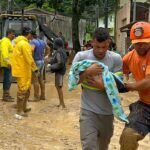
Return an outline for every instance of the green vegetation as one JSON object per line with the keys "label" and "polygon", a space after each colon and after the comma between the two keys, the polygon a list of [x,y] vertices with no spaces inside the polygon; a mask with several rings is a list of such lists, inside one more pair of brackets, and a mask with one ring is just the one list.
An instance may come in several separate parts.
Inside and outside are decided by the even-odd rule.
{"label": "green vegetation", "polygon": [[[14,9],[16,10],[22,8],[35,8],[35,7],[46,10],[46,11],[53,12],[65,15],[68,15],[72,17],[72,34],[73,46],[76,51],[80,50],[79,35],[79,27],[78,27],[80,19],[83,18],[89,21],[86,22],[91,22],[93,23],[87,24],[86,32],[87,32],[89,36],[92,33],[96,26],[96,20],[97,20],[99,16],[104,16],[106,9],[104,10],[105,5],[104,4],[105,0],[23,0],[11,0],[14,1]],[[107,10],[108,12],[116,10],[116,9],[118,5],[118,0],[108,0],[108,5]],[[7,9],[7,0],[0,0],[0,5],[3,11]],[[95,26],[94,23],[92,22],[95,22]]]}

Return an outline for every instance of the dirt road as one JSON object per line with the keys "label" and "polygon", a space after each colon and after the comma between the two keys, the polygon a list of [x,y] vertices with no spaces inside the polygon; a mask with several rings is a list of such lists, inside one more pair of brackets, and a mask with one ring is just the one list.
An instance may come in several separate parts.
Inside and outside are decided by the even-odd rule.
{"label": "dirt road", "polygon": [[[15,102],[13,103],[8,103],[0,101],[0,150],[81,150],[80,140],[79,133],[79,122],[78,124],[80,101],[80,88],[70,93],[67,90],[67,77],[65,77],[64,93],[65,101],[67,106],[67,110],[62,110],[56,107],[58,103],[58,99],[56,91],[54,85],[53,80],[54,82],[54,77],[50,75],[48,77],[48,81],[46,84],[46,94],[47,100],[38,102],[29,102],[28,104],[32,109],[32,111],[27,118],[19,121],[14,118],[14,115],[16,110],[14,107]],[[114,123],[115,128],[114,135],[112,138],[109,150],[119,150],[119,137],[123,128],[124,124],[122,122],[115,120]],[[128,113],[128,105],[136,99],[137,99],[137,93],[130,93],[121,95],[122,99],[122,104],[124,107],[126,113]],[[144,140],[140,142],[139,150],[150,150],[150,136],[147,136]],[[16,84],[12,84],[11,93],[15,98],[17,89]],[[2,95],[2,85],[0,85],[0,95]],[[33,97],[33,91],[32,89],[31,98]]]}

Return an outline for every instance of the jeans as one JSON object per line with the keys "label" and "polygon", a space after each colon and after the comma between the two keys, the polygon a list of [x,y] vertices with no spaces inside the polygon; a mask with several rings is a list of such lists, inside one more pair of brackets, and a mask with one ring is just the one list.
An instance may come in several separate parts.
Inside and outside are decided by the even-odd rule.
{"label": "jeans", "polygon": [[11,69],[6,67],[3,67],[3,89],[4,91],[8,91],[10,89],[12,78],[11,73]]}
{"label": "jeans", "polygon": [[44,64],[45,66],[44,61],[45,60],[37,60],[39,61],[35,61],[37,67],[38,67],[40,74],[43,74],[44,68]]}
{"label": "jeans", "polygon": [[[34,88],[34,94],[35,100],[39,100],[39,98],[44,100],[45,98],[45,85],[43,76],[44,72],[44,60],[38,60],[40,61],[35,61],[36,64],[40,73],[38,77],[33,73],[32,79]],[[39,87],[41,91],[41,96],[40,94]]]}

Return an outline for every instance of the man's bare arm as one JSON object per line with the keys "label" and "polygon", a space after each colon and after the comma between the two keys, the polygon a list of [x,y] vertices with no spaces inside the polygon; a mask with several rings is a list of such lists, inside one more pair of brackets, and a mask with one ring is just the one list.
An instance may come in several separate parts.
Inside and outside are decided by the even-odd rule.
{"label": "man's bare arm", "polygon": [[128,90],[133,91],[139,91],[144,90],[150,88],[150,75],[147,75],[146,78],[140,81],[133,83],[127,83],[126,86]]}
{"label": "man's bare arm", "polygon": [[80,79],[78,83],[79,84],[83,82],[87,77],[86,69],[85,71],[80,73]]}
{"label": "man's bare arm", "polygon": [[45,56],[49,56],[51,51],[50,47],[47,45],[45,47]]}

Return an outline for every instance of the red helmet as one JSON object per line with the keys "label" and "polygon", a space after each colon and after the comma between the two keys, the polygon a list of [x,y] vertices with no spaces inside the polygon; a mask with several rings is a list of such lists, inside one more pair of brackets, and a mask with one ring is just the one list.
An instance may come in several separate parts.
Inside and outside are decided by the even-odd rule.
{"label": "red helmet", "polygon": [[150,42],[150,23],[146,22],[138,22],[134,24],[131,29],[130,34],[130,39],[131,39],[133,44],[141,42],[147,42],[145,43]]}

